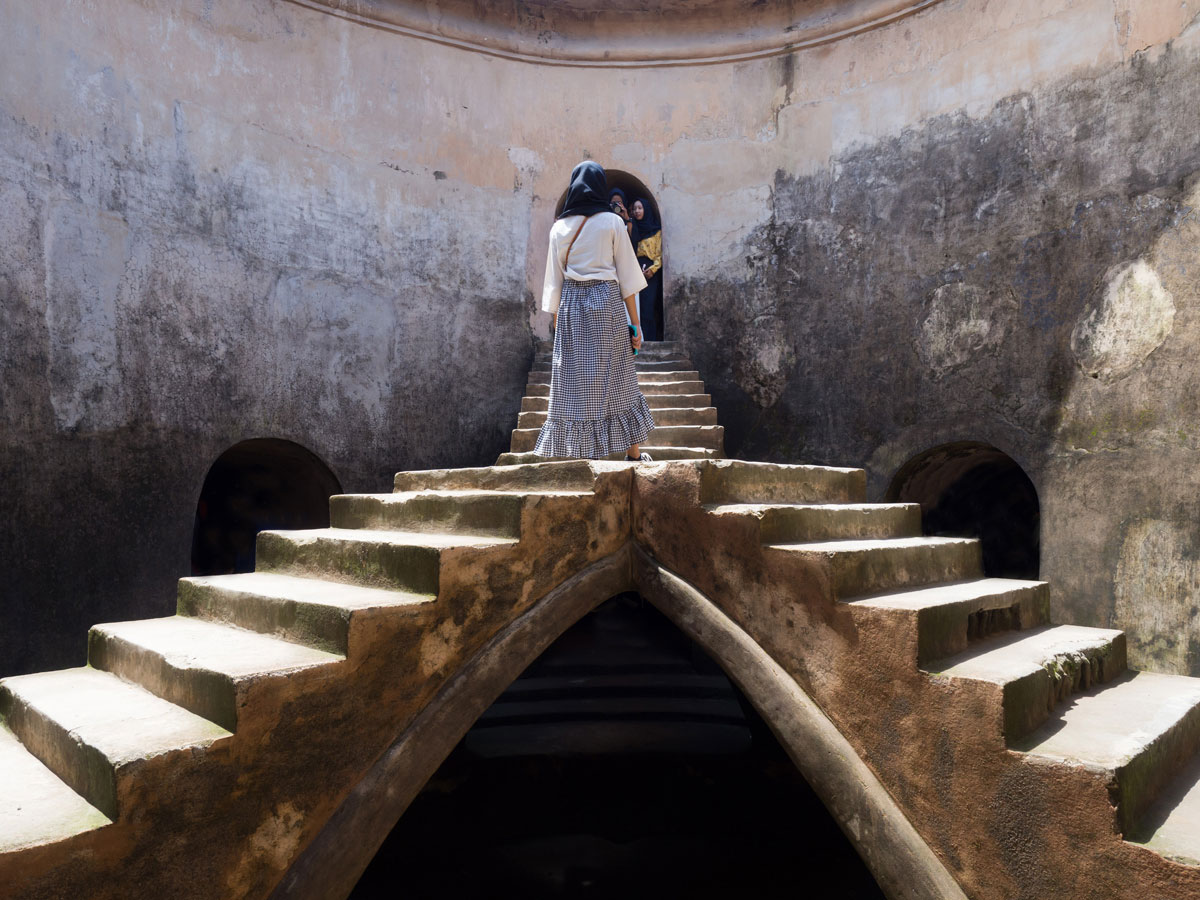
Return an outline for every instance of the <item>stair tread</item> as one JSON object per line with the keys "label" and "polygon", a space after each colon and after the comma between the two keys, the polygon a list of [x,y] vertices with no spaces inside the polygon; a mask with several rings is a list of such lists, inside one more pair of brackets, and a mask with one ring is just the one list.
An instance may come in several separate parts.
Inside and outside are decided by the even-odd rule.
{"label": "stair tread", "polygon": [[324,580],[265,572],[251,572],[238,574],[207,576],[194,576],[183,580],[192,583],[228,589],[232,591],[268,598],[336,608],[350,611],[354,610],[428,603],[433,599],[432,595],[402,591],[368,587]]}
{"label": "stair tread", "polygon": [[1169,859],[1191,866],[1200,865],[1200,757],[1197,757],[1186,770],[1173,781],[1163,795],[1146,814],[1137,839],[1131,842],[1140,844]]}
{"label": "stair tread", "polygon": [[1119,630],[1093,628],[1083,626],[1057,625],[999,635],[984,640],[962,654],[930,664],[927,668],[942,677],[966,678],[1000,684],[1016,680],[1040,669],[1049,661],[1055,658],[1105,647],[1122,634]]}
{"label": "stair tread", "polygon": [[94,747],[114,766],[182,749],[208,747],[217,741],[231,736],[229,731],[114,675],[87,667],[11,677],[1,682],[13,695],[37,710],[82,743]]}
{"label": "stair tread", "polygon": [[235,680],[304,669],[342,661],[343,656],[222,623],[183,616],[168,617],[97,625],[96,630],[162,656],[173,667],[179,669],[199,669],[216,672]]}
{"label": "stair tread", "polygon": [[1074,696],[1061,712],[1013,747],[1031,755],[1115,772],[1143,752],[1154,739],[1168,731],[1200,704],[1200,678],[1140,672]]}
{"label": "stair tread", "polygon": [[838,510],[867,512],[882,510],[908,510],[919,505],[911,503],[854,503],[832,502],[828,503],[771,501],[756,503],[730,503],[708,504],[703,506],[709,513],[726,514],[741,514],[793,509],[798,510]]}
{"label": "stair tread", "polygon": [[791,550],[819,553],[861,552],[882,549],[900,549],[939,546],[952,546],[975,543],[977,539],[925,536],[916,537],[884,538],[872,538],[796,543],[783,543],[771,545],[772,549]]}
{"label": "stair tread", "polygon": [[869,596],[851,599],[848,603],[868,607],[916,611],[967,602],[990,596],[1002,595],[1013,591],[1035,589],[1046,582],[1001,578],[984,578]]}
{"label": "stair tread", "polygon": [[516,538],[431,532],[415,532],[394,530],[366,529],[321,528],[301,530],[269,530],[260,533],[278,536],[298,544],[327,540],[392,544],[439,549],[466,547],[482,547],[515,544]]}
{"label": "stair tread", "polygon": [[499,496],[523,497],[527,496],[574,497],[592,496],[592,491],[545,489],[497,489],[493,490],[475,489],[442,489],[433,488],[421,490],[335,495],[340,496],[371,499],[384,503],[400,503],[418,497],[436,497],[457,498],[465,500],[492,498]]}
{"label": "stair tread", "polygon": [[0,793],[0,853],[54,842],[109,824],[111,820],[66,784],[29,751],[7,727],[0,725],[0,772],[4,773],[3,789]]}

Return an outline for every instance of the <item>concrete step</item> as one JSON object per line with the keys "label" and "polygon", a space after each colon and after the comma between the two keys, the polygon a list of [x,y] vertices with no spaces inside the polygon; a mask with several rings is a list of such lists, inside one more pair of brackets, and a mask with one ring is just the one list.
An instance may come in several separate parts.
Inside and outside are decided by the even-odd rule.
{"label": "concrete step", "polygon": [[859,503],[866,499],[866,479],[865,470],[803,465],[786,465],[735,460],[721,460],[701,467],[701,502],[707,504],[760,503],[839,503]]}
{"label": "concrete step", "polygon": [[327,528],[289,531],[261,531],[256,540],[257,571],[342,581],[363,586],[400,590],[437,595],[442,553],[449,551],[481,550],[515,544],[511,538],[433,534],[395,531]]}
{"label": "concrete step", "polygon": [[[646,357],[639,353],[635,358],[635,366],[639,372],[676,371],[695,371],[695,366],[687,356],[679,354],[669,354]],[[530,371],[537,372],[551,372],[553,363],[551,355],[535,357]]]}
{"label": "concrete step", "polygon": [[917,637],[917,664],[923,665],[932,660],[948,657],[966,651],[970,642],[1002,631],[1026,629],[1049,623],[1049,592],[1047,583],[999,578],[985,578],[977,580],[864,597],[849,602],[857,607],[891,611],[907,620]]}
{"label": "concrete step", "polygon": [[528,466],[512,466],[502,469],[486,467],[397,472],[394,481],[394,492],[458,490],[507,491],[521,492],[546,490],[587,492],[593,489],[596,475],[595,471],[586,460],[551,462],[536,456]]}
{"label": "concrete step", "polygon": [[[640,450],[650,454],[655,462],[686,460],[720,459],[720,452],[711,448],[689,447],[668,447],[652,445],[643,445]],[[495,466],[502,467],[530,464],[547,458],[538,456],[531,451],[501,453]],[[615,451],[607,458],[611,461],[619,462],[624,460],[624,451]]]}
{"label": "concrete step", "polygon": [[111,820],[58,777],[28,750],[6,726],[0,724],[0,772],[4,773],[0,792],[0,854],[57,842],[110,824]]}
{"label": "concrete step", "polygon": [[0,710],[15,736],[58,777],[108,818],[118,820],[122,798],[130,792],[133,780],[145,776],[145,759],[154,757],[159,771],[179,757],[189,757],[231,736],[227,730],[114,675],[91,668],[78,668],[6,678],[0,681]]}
{"label": "concrete step", "polygon": [[1134,827],[1133,836],[1126,834],[1126,839],[1143,846],[1170,860],[1189,866],[1200,866],[1200,756],[1196,756],[1183,772],[1164,788],[1158,799],[1154,801]]}
{"label": "concrete step", "polygon": [[957,656],[930,663],[926,670],[942,679],[966,679],[992,686],[1003,709],[1003,735],[1010,743],[1027,735],[1048,719],[1055,707],[1072,695],[1112,680],[1126,671],[1126,646],[1123,631],[1061,625],[995,636]]}
{"label": "concrete step", "polygon": [[[688,395],[705,393],[704,383],[698,380],[688,381],[684,380],[664,382],[643,382],[639,381],[639,385],[642,392],[648,398],[653,395],[679,394]],[[526,396],[531,397],[549,397],[549,383],[531,383],[527,385]]]}
{"label": "concrete step", "polygon": [[[651,341],[645,343],[639,352],[639,356],[644,354],[650,357],[669,355],[683,355],[687,353],[685,346],[680,341]],[[553,340],[543,340],[537,342],[534,349],[535,357],[548,355],[552,353],[553,347]]]}
{"label": "concrete step", "polygon": [[1191,762],[1200,747],[1200,679],[1140,672],[1075,697],[1068,707],[1013,747],[1032,757],[1108,773],[1113,785],[1109,791],[1116,799],[1119,824],[1125,834],[1136,834],[1137,822],[1171,782]]}
{"label": "concrete step", "polygon": [[715,516],[748,516],[758,520],[761,540],[769,544],[797,541],[807,542],[864,538],[882,538],[916,536],[921,534],[921,512],[919,504],[738,504],[707,505],[706,509]]}
{"label": "concrete step", "polygon": [[[688,383],[701,381],[699,372],[694,370],[649,371],[644,370],[638,370],[637,375],[639,385],[652,385],[684,382]],[[549,370],[529,372],[528,385],[532,386],[550,383],[551,374]]]}
{"label": "concrete step", "polygon": [[392,613],[414,615],[429,607],[435,599],[433,595],[355,586],[341,583],[260,572],[239,574],[182,578],[178,587],[177,611],[179,615],[228,624],[340,655],[350,655],[355,648],[351,647],[352,620]]}
{"label": "concrete step", "polygon": [[[652,409],[673,408],[708,408],[712,406],[711,394],[647,394],[643,392],[648,404]],[[521,412],[546,412],[548,408],[548,395],[543,396],[527,396],[522,398]]]}
{"label": "concrete step", "polygon": [[[719,451],[723,449],[724,427],[715,425],[703,426],[679,426],[656,427],[652,433],[652,440],[656,446],[702,447]],[[510,450],[515,453],[530,451],[535,448],[540,428],[513,429]]]}
{"label": "concrete step", "polygon": [[798,555],[827,570],[835,598],[840,600],[907,587],[966,580],[981,575],[981,559],[978,541],[964,538],[911,537],[907,538],[870,539],[770,545],[772,550]]}
{"label": "concrete step", "polygon": [[[717,425],[717,411],[715,407],[699,408],[675,407],[661,407],[653,409],[653,418],[658,427],[675,426],[694,426]],[[547,412],[544,410],[535,412],[521,412],[518,418],[518,429],[540,428],[547,418]]]}
{"label": "concrete step", "polygon": [[492,491],[446,491],[442,490],[371,495],[338,495],[330,499],[330,524],[336,528],[391,530],[433,533],[449,533],[516,538],[520,536],[522,515],[528,494]]}
{"label": "concrete step", "polygon": [[239,710],[256,683],[343,661],[345,657],[221,623],[181,616],[95,625],[89,633],[88,664],[146,688],[149,692],[231,731],[236,731]]}

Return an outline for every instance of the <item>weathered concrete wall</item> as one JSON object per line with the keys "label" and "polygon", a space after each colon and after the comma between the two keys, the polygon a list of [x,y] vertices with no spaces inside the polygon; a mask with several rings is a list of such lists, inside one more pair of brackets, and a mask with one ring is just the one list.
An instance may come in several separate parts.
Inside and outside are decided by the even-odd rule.
{"label": "weathered concrete wall", "polygon": [[402,45],[367,29],[277,3],[0,3],[0,337],[4,586],[0,590],[0,673],[80,663],[90,623],[171,612],[177,577],[188,574],[192,521],[205,472],[221,452],[244,438],[292,439],[323,458],[347,490],[386,490],[396,469],[492,460],[507,444],[532,351],[523,295],[529,198],[513,192],[514,166],[506,157],[508,116],[488,108],[488,79],[447,79],[436,93],[425,82],[432,44]]}
{"label": "weathered concrete wall", "polygon": [[[1042,575],[1053,582],[1056,619],[1128,629],[1132,664],[1161,671],[1200,673],[1196,511],[1196,370],[1199,228],[1195,216],[1200,159],[1190,122],[1200,87],[1200,34],[1194,6],[1143,4],[1114,15],[1111,4],[1009,5],[962,3],[837,47],[819,61],[796,56],[787,96],[801,98],[779,110],[779,123],[800,115],[825,125],[829,160],[782,160],[769,184],[768,215],[736,241],[729,262],[687,270],[670,298],[689,350],[712,387],[732,454],[749,458],[867,464],[875,497],[909,458],[941,443],[971,439],[991,443],[1014,457],[1035,480],[1042,504]],[[829,82],[816,88],[810,66]],[[822,89],[847,103],[820,99]]]}
{"label": "weathered concrete wall", "polygon": [[610,69],[531,64],[452,48],[277,0],[189,4],[96,0],[44,8],[0,0],[0,343],[5,511],[0,547],[8,575],[0,600],[0,673],[78,662],[88,623],[168,612],[175,578],[186,573],[193,510],[206,469],[226,447],[248,437],[286,437],[318,453],[349,491],[381,489],[394,469],[490,462],[513,424],[533,335],[548,329],[532,305],[542,274],[544,237],[570,166],[586,155],[634,174],[654,190],[665,220],[668,330],[684,340],[712,386],[734,455],[868,465],[876,495],[910,456],[946,440],[986,440],[1014,456],[1036,481],[1043,503],[1043,574],[1055,580],[1057,615],[1068,620],[1130,628],[1134,663],[1200,673],[1188,636],[1200,634],[1190,598],[1200,544],[1187,503],[1195,441],[1190,372],[1194,254],[1189,178],[1200,166],[1189,135],[1198,74],[1195,0],[944,1],[892,24],[789,55],[725,65]]}

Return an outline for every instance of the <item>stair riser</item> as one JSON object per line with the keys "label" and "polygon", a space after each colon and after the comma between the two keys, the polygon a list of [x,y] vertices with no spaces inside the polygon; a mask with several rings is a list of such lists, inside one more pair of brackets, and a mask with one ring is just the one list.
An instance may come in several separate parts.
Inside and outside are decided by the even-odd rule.
{"label": "stair riser", "polygon": [[256,570],[290,575],[323,577],[371,587],[391,588],[436,595],[438,591],[441,551],[430,547],[331,539],[294,540],[285,534],[263,531],[258,536],[256,551]]}
{"label": "stair riser", "polygon": [[[651,409],[680,408],[708,408],[712,406],[711,395],[707,394],[681,395],[668,395],[644,394]],[[521,412],[546,412],[548,408],[548,396],[527,396],[522,398]]]}
{"label": "stair riser", "polygon": [[[714,407],[700,409],[670,408],[655,410],[653,416],[657,427],[680,426],[717,426],[717,412]],[[540,428],[547,418],[545,410],[538,412],[521,412],[518,418],[518,429]]]}
{"label": "stair riser", "polygon": [[117,819],[118,796],[117,777],[110,761],[96,748],[78,740],[57,722],[47,717],[0,683],[0,712],[9,727],[31,753],[73,790],[111,819]]}
{"label": "stair riser", "polygon": [[[644,343],[638,354],[639,358],[643,356],[650,358],[660,358],[687,357],[688,353],[685,347],[679,342],[655,342]],[[537,344],[533,359],[538,360],[550,359],[553,350],[551,341]]]}
{"label": "stair riser", "polygon": [[947,658],[965,651],[970,643],[969,624],[971,617],[985,610],[1008,610],[1014,627],[1025,629],[1050,623],[1049,586],[1042,584],[1037,586],[922,610],[917,614],[916,625],[918,632],[918,665],[924,665],[934,660]]}
{"label": "stair riser", "polygon": [[178,587],[177,612],[181,615],[230,624],[262,634],[271,635],[333,653],[348,654],[350,613],[343,609],[235,591],[185,578],[180,580]]}
{"label": "stair riser", "polygon": [[88,660],[92,666],[144,687],[152,693],[231,731],[236,731],[238,702],[237,691],[231,680],[222,674],[198,668],[178,669],[161,656],[115,636],[107,634],[98,626],[89,631]]}
{"label": "stair riser", "polygon": [[1117,791],[1118,813],[1123,833],[1127,835],[1135,833],[1139,820],[1171,781],[1200,751],[1200,706],[1195,706],[1173,727],[1148,746],[1117,773]]}
{"label": "stair riser", "polygon": [[835,598],[844,600],[858,596],[912,587],[978,578],[982,572],[979,544],[964,542],[952,544],[935,544],[896,548],[888,547],[865,550],[828,552],[793,551],[828,569]]}
{"label": "stair riser", "polygon": [[781,543],[847,539],[903,537],[916,536],[921,533],[921,516],[919,504],[904,507],[882,506],[871,509],[807,508],[778,508],[765,510],[760,523],[760,535],[763,543]]}
{"label": "stair riser", "polygon": [[[645,444],[640,449],[651,454],[656,462],[687,459],[715,459],[720,458],[719,452],[711,449],[670,447],[663,447]],[[512,453],[508,452],[500,455],[496,463],[497,467],[503,467],[532,464],[542,459],[531,452]],[[608,456],[608,461],[621,461],[624,457],[624,451],[616,451]]]}
{"label": "stair riser", "polygon": [[1126,644],[1123,633],[1104,647],[1090,647],[1072,657],[1063,657],[1027,676],[1003,685],[1004,735],[1007,741],[1012,742],[1031,733],[1049,719],[1055,708],[1072,696],[1099,684],[1107,683],[1126,671]]}
{"label": "stair riser", "polygon": [[[723,426],[703,426],[699,427],[675,426],[673,427],[655,427],[647,443],[651,441],[657,446],[693,447],[719,450],[723,449]],[[535,448],[539,429],[519,429],[512,432],[511,452],[517,453],[531,451]]]}
{"label": "stair riser", "polygon": [[731,463],[701,467],[701,501],[708,504],[731,503],[765,503],[780,502],[803,503],[860,503],[865,501],[866,489],[865,471],[798,467],[791,469],[781,469],[777,467]]}
{"label": "stair riser", "polygon": [[[657,372],[638,370],[637,375],[639,385],[654,385],[668,383],[701,383],[699,372],[695,370],[662,371]],[[530,373],[527,384],[532,386],[550,383],[552,373],[548,370],[541,372],[535,371]]]}
{"label": "stair riser", "polygon": [[[704,383],[700,381],[680,381],[667,383],[640,383],[641,392],[648,397],[652,395],[688,395],[705,393]],[[527,385],[526,396],[535,397],[549,397],[549,383],[538,384],[534,383]]]}
{"label": "stair riser", "polygon": [[595,474],[586,461],[577,461],[549,463],[539,458],[530,461],[536,465],[514,466],[498,470],[494,467],[400,472],[394,478],[394,491],[399,492],[442,490],[492,490],[509,491],[532,490],[557,490],[590,491],[594,488]]}
{"label": "stair riser", "polygon": [[[640,371],[658,371],[662,370],[679,371],[696,371],[695,366],[689,358],[681,354],[673,354],[646,356],[641,351],[635,359],[635,366]],[[536,357],[530,372],[550,372],[552,368],[552,359],[550,355]]]}
{"label": "stair riser", "polygon": [[524,498],[518,494],[503,494],[462,497],[440,495],[431,493],[396,501],[370,495],[338,495],[330,499],[331,526],[336,528],[393,530],[518,538],[520,534]]}

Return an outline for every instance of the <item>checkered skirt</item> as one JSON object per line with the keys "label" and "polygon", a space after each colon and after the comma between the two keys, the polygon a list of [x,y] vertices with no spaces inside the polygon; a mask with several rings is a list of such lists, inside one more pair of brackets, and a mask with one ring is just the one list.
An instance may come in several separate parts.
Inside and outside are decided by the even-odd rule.
{"label": "checkered skirt", "polygon": [[563,285],[553,345],[552,369],[547,419],[541,429],[534,452],[545,457],[602,458],[644,441],[655,426],[647,402],[639,389],[624,304],[617,281],[567,281]]}

